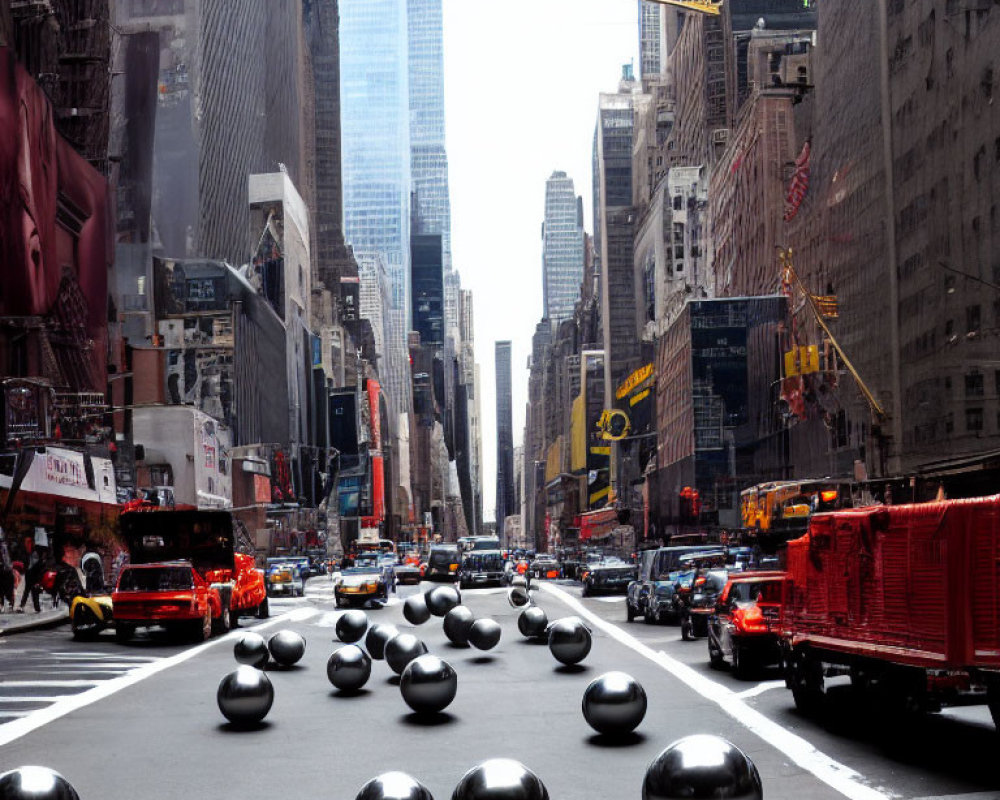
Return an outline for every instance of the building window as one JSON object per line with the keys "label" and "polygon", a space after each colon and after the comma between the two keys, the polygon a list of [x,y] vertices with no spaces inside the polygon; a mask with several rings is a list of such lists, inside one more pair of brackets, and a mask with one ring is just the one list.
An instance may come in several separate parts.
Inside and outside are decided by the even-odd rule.
{"label": "building window", "polygon": [[973,305],[967,307],[966,311],[967,319],[967,333],[974,333],[979,331],[981,326],[981,305]]}
{"label": "building window", "polygon": [[970,373],[965,375],[965,391],[966,397],[982,397],[984,394],[984,376],[980,373]]}
{"label": "building window", "polygon": [[966,410],[966,431],[970,433],[979,432],[983,430],[983,408],[970,408]]}

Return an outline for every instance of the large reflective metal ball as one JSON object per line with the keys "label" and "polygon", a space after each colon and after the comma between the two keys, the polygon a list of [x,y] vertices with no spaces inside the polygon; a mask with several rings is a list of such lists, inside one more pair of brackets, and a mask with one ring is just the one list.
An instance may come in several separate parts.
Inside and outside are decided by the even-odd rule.
{"label": "large reflective metal ball", "polygon": [[339,640],[345,643],[354,643],[359,641],[364,637],[369,625],[369,621],[365,612],[359,609],[343,612],[338,618],[335,625],[335,633]]}
{"label": "large reflective metal ball", "polygon": [[526,606],[530,603],[530,597],[527,588],[523,586],[512,586],[508,592],[508,600],[511,606],[515,608],[520,608]]}
{"label": "large reflective metal ball", "polygon": [[534,638],[546,635],[546,629],[548,625],[547,615],[543,609],[537,606],[529,606],[522,611],[518,618],[518,628],[522,635],[528,638]]}
{"label": "large reflective metal ball", "polygon": [[385,646],[389,640],[399,634],[399,630],[393,625],[378,623],[369,628],[365,641],[365,645],[371,658],[378,660],[383,660]]}
{"label": "large reflective metal ball", "polygon": [[367,782],[356,796],[355,800],[433,800],[432,795],[423,785],[405,773],[399,772],[389,772],[378,776]]}
{"label": "large reflective metal ball", "polygon": [[426,593],[425,600],[430,613],[439,617],[443,617],[453,608],[461,604],[461,596],[458,590],[452,586],[438,586]]}
{"label": "large reflective metal ball", "polygon": [[555,658],[563,664],[568,665],[576,664],[583,660],[589,654],[592,644],[592,638],[589,630],[579,619],[567,618],[552,622],[548,627],[548,642],[550,651]]}
{"label": "large reflective metal ball", "polygon": [[412,595],[405,600],[403,608],[403,613],[404,617],[410,624],[415,626],[423,624],[430,618],[430,612],[424,594]]}
{"label": "large reflective metal ball", "polygon": [[44,766],[23,766],[0,774],[0,798],[6,800],[79,800],[79,795],[73,787],[61,774]]}
{"label": "large reflective metal ball", "polygon": [[456,787],[452,795],[452,800],[548,800],[549,795],[541,781],[532,771],[516,760],[500,758],[486,761],[466,773]]}
{"label": "large reflective metal ball", "polygon": [[237,663],[246,664],[261,669],[266,665],[269,657],[268,647],[264,638],[259,634],[250,632],[242,635],[236,642],[234,646],[234,655]]}
{"label": "large reflective metal ball", "polygon": [[443,627],[445,635],[454,644],[464,646],[469,644],[469,631],[475,621],[475,616],[467,606],[459,605],[448,611],[444,618]]}
{"label": "large reflective metal ball", "polygon": [[278,664],[286,667],[291,666],[298,662],[304,654],[306,643],[304,638],[296,632],[288,630],[283,630],[272,635],[268,641],[268,647],[272,659]]}
{"label": "large reflective metal ball", "polygon": [[762,783],[756,767],[743,751],[727,740],[713,735],[692,735],[675,741],[659,754],[648,766],[643,785],[642,796],[643,800],[673,800],[677,798],[732,800],[763,800]]}
{"label": "large reflective metal ball", "polygon": [[583,695],[582,706],[584,716],[589,725],[600,733],[620,735],[633,731],[643,720],[647,707],[647,698],[643,687],[632,677],[622,672],[613,671],[600,676],[590,683]]}
{"label": "large reflective metal ball", "polygon": [[493,619],[484,618],[475,621],[471,627],[468,634],[468,642],[478,649],[483,650],[489,650],[496,646],[499,642],[501,637],[501,626]]}
{"label": "large reflective metal ball", "polygon": [[427,646],[413,634],[402,633],[392,638],[386,645],[384,652],[385,658],[390,668],[397,674],[401,674],[409,662],[427,652]]}
{"label": "large reflective metal ball", "polygon": [[447,662],[432,654],[425,654],[414,659],[406,666],[401,675],[400,688],[403,699],[417,713],[439,713],[451,703],[457,692],[458,681],[456,672]]}
{"label": "large reflective metal ball", "polygon": [[359,646],[352,644],[343,647],[334,652],[330,657],[327,664],[327,676],[331,683],[337,688],[343,691],[355,691],[361,688],[368,680],[371,674],[372,663],[369,655]]}
{"label": "large reflective metal ball", "polygon": [[273,686],[265,673],[248,665],[242,665],[234,671],[226,675],[220,683],[217,693],[217,703],[222,714],[233,724],[239,726],[253,725],[262,721],[272,706],[274,695]]}

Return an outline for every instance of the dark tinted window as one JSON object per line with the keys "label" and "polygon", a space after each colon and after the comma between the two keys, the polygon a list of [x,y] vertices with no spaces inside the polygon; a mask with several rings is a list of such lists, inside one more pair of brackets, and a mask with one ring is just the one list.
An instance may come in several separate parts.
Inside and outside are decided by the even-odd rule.
{"label": "dark tinted window", "polygon": [[190,589],[194,586],[191,568],[185,567],[165,567],[159,568],[128,569],[123,572],[119,581],[118,592],[130,591],[145,592],[168,591],[178,591]]}

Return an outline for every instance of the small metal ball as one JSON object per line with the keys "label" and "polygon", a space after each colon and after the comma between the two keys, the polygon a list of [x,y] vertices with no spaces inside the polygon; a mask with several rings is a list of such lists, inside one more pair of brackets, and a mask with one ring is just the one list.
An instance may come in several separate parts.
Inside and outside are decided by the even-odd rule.
{"label": "small metal ball", "polygon": [[71,784],[60,774],[49,768],[41,766],[24,766],[0,773],[0,798],[7,800],[79,800],[79,795]]}
{"label": "small metal ball", "polygon": [[401,674],[400,688],[403,699],[416,713],[433,713],[440,712],[450,704],[457,693],[458,679],[455,671],[450,664],[434,655],[424,654],[410,661]]}
{"label": "small metal ball", "polygon": [[590,683],[583,695],[582,708],[584,716],[589,725],[600,733],[620,735],[630,733],[643,721],[647,707],[647,698],[643,687],[632,677],[622,672],[613,671],[600,676]]}
{"label": "small metal ball", "polygon": [[446,636],[455,645],[465,646],[469,645],[469,631],[475,621],[475,616],[467,606],[459,605],[448,611],[444,618],[443,629]]}
{"label": "small metal ball", "polygon": [[732,743],[718,736],[701,734],[685,737],[672,743],[651,762],[646,771],[642,793],[643,800],[674,800],[678,798],[725,800],[762,800],[763,792],[761,780],[756,767],[746,754]]}
{"label": "small metal ball", "polygon": [[343,647],[334,652],[330,657],[327,664],[327,675],[330,682],[337,688],[343,691],[355,691],[364,686],[371,674],[372,663],[369,655],[357,645],[351,644]]}
{"label": "small metal ball", "polygon": [[282,630],[272,635],[268,641],[268,647],[272,659],[281,666],[291,666],[298,662],[304,654],[306,644],[305,640],[300,634],[289,630]]}
{"label": "small metal ball", "polygon": [[483,650],[490,650],[498,644],[501,638],[501,626],[493,619],[484,618],[475,621],[471,627],[468,634],[468,642],[478,649]]}
{"label": "small metal ball", "polygon": [[385,646],[389,640],[399,634],[399,630],[393,625],[382,623],[377,623],[369,628],[365,641],[365,645],[371,658],[378,660],[383,660]]}
{"label": "small metal ball", "polygon": [[508,601],[513,608],[520,608],[529,605],[530,601],[530,596],[526,587],[522,586],[512,586],[508,592]]}
{"label": "small metal ball", "polygon": [[551,623],[548,627],[548,642],[550,651],[555,658],[563,664],[568,665],[576,664],[583,660],[589,654],[592,644],[592,638],[589,629],[579,620],[571,618],[565,618]]}
{"label": "small metal ball", "polygon": [[265,639],[259,634],[251,632],[242,635],[236,642],[234,646],[234,655],[237,662],[241,664],[246,664],[261,669],[265,666],[269,658],[269,651]]}
{"label": "small metal ball", "polygon": [[401,633],[393,638],[386,644],[384,654],[388,665],[397,675],[401,674],[410,661],[427,652],[427,646],[413,634]]}
{"label": "small metal ball", "polygon": [[548,800],[549,796],[544,784],[533,772],[516,760],[502,758],[487,760],[466,773],[462,778],[452,794],[452,800]]}
{"label": "small metal ball", "polygon": [[409,596],[404,602],[403,611],[404,618],[412,625],[418,626],[427,622],[431,615],[424,594],[418,594]]}
{"label": "small metal ball", "polygon": [[253,725],[262,721],[272,706],[274,695],[273,686],[265,673],[248,665],[242,665],[234,671],[226,675],[220,683],[217,693],[217,703],[222,714],[234,725],[245,726]]}
{"label": "small metal ball", "polygon": [[338,618],[335,625],[335,633],[340,641],[346,643],[354,643],[359,641],[364,637],[369,625],[369,621],[365,612],[359,609],[343,612]]}
{"label": "small metal ball", "polygon": [[423,785],[405,773],[399,772],[389,772],[378,776],[369,781],[362,787],[355,800],[433,800],[432,795]]}
{"label": "small metal ball", "polygon": [[535,638],[546,635],[546,630],[548,623],[547,615],[543,609],[537,606],[529,606],[522,611],[518,618],[518,628],[522,635],[528,638]]}
{"label": "small metal ball", "polygon": [[439,617],[443,617],[453,608],[461,604],[461,596],[458,590],[452,586],[437,586],[425,594],[425,600],[430,613]]}

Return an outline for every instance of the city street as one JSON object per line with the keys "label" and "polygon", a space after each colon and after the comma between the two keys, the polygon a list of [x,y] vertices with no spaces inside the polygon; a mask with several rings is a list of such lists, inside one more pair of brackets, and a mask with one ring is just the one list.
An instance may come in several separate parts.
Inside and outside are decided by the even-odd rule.
{"label": "city street", "polygon": [[[626,623],[622,597],[580,599],[580,585],[562,581],[538,586],[533,597],[551,619],[577,613],[593,628],[594,648],[579,669],[560,667],[544,646],[521,638],[504,590],[490,589],[463,592],[463,601],[477,615],[498,619],[504,638],[492,652],[456,648],[447,641],[437,617],[415,630],[433,652],[453,664],[459,675],[458,696],[444,713],[426,722],[409,713],[386,662],[375,662],[367,689],[356,697],[339,697],[326,678],[325,661],[336,648],[331,579],[319,576],[308,581],[305,598],[272,600],[272,619],[241,623],[264,634],[288,627],[307,637],[306,657],[293,669],[269,671],[276,699],[263,728],[234,732],[219,713],[214,696],[219,681],[234,665],[231,648],[236,633],[196,646],[140,633],[130,645],[118,645],[109,631],[96,642],[74,643],[66,626],[0,638],[0,770],[23,764],[44,764],[62,772],[85,798],[263,797],[270,794],[351,798],[368,778],[392,768],[410,772],[439,798],[448,797],[463,772],[488,757],[507,756],[521,760],[541,777],[553,798],[638,798],[645,766],[664,746],[682,735],[704,732],[723,734],[745,750],[759,767],[768,798],[999,797],[1000,782],[982,755],[995,748],[996,735],[984,706],[888,725],[868,711],[851,705],[848,691],[834,692],[836,714],[813,720],[799,716],[776,673],[743,682],[709,668],[704,641],[681,642],[678,627]],[[582,718],[579,701],[589,680],[610,669],[626,670],[643,684],[649,697],[649,712],[636,734],[618,742],[595,735]],[[402,588],[384,608],[369,610],[369,619],[411,629],[402,617],[401,599],[426,585]]]}

